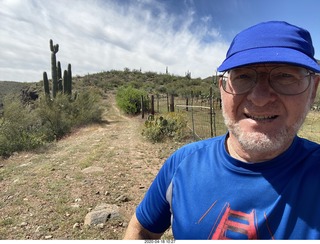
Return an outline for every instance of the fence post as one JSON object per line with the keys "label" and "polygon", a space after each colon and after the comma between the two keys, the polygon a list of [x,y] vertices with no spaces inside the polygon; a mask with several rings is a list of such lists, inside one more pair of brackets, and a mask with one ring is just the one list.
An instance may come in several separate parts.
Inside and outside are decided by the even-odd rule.
{"label": "fence post", "polygon": [[153,111],[155,111],[154,108],[154,95],[151,95],[151,113],[153,116],[155,112]]}
{"label": "fence post", "polygon": [[[213,115],[213,107],[212,100],[213,102],[212,95],[212,87],[210,87],[210,99],[209,97],[210,105],[210,129],[211,137],[213,137],[213,126],[212,128],[213,123],[212,119]],[[215,134],[214,136],[216,136]]]}
{"label": "fence post", "polygon": [[169,100],[169,94],[167,92],[167,111],[169,112],[170,111]]}
{"label": "fence post", "polygon": [[141,109],[142,119],[144,119],[144,108],[145,110],[144,105],[144,99],[142,94],[141,97]]}
{"label": "fence post", "polygon": [[188,97],[186,97],[186,111],[188,111]]}
{"label": "fence post", "polygon": [[175,95],[171,94],[170,107],[170,112],[174,112],[174,96]]}
{"label": "fence post", "polygon": [[193,137],[194,141],[196,140],[195,131],[194,119],[193,108],[193,100],[194,96],[193,95],[193,91],[191,91],[191,113],[192,125]]}

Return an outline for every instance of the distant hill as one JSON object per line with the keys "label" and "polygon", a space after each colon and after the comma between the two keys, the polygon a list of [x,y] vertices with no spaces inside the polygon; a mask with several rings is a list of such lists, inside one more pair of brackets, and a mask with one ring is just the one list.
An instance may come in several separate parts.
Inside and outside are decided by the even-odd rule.
{"label": "distant hill", "polygon": [[[73,77],[73,91],[77,90],[86,89],[86,87],[94,87],[99,88],[103,91],[112,90],[116,89],[121,86],[131,85],[136,88],[145,90],[151,94],[166,93],[180,95],[190,94],[190,90],[194,91],[198,94],[203,94],[208,93],[209,89],[208,89],[214,82],[213,77],[208,77],[204,79],[187,77],[177,76],[169,74],[160,74],[153,72],[143,72],[136,70],[125,69],[124,71],[111,70],[82,76],[77,76]],[[32,83],[28,82],[0,81],[0,103],[2,102],[4,97],[8,94],[21,94],[23,90],[36,90],[40,95],[43,91],[43,84],[41,81]],[[51,86],[51,79],[50,82],[50,88]]]}
{"label": "distant hill", "polygon": [[[209,87],[214,87],[214,96],[219,97],[218,79],[214,76],[208,77],[204,79],[198,78],[190,78],[168,74],[160,74],[153,72],[143,72],[136,70],[125,69],[124,71],[114,70],[84,75],[85,76],[73,76],[73,91],[84,89],[88,87],[95,87],[100,89],[104,92],[108,90],[114,90],[122,86],[130,85],[136,88],[145,90],[151,94],[164,93],[174,94],[183,96],[190,93],[190,89],[196,94],[201,94],[206,95],[209,91]],[[29,89],[38,91],[39,94],[43,93],[43,82],[36,82],[32,83],[28,82],[0,81],[0,105],[5,96],[10,93],[21,94],[22,89]],[[315,100],[315,104],[320,105],[320,86]]]}
{"label": "distant hill", "polygon": [[21,90],[31,86],[35,83],[18,82],[10,81],[0,81],[0,102],[2,102],[4,97],[9,94],[17,94],[21,93]]}

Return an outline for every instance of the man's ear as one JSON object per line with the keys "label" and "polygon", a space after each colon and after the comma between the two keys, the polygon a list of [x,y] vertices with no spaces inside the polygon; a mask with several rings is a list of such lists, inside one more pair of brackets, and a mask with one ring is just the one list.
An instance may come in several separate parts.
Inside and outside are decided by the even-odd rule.
{"label": "man's ear", "polygon": [[320,75],[315,75],[313,82],[313,86],[312,97],[311,96],[312,101],[313,103],[315,99],[317,94],[318,87],[320,80]]}
{"label": "man's ear", "polygon": [[219,85],[218,83],[219,87],[220,90],[223,89],[222,86],[222,81],[223,77],[221,76],[219,76],[219,81],[218,79]]}

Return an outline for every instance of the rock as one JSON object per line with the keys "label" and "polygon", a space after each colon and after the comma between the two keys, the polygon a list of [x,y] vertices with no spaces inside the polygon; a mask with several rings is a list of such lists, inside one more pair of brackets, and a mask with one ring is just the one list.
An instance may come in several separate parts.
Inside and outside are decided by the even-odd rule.
{"label": "rock", "polygon": [[11,195],[7,196],[4,200],[4,201],[12,199],[13,197],[14,196]]}
{"label": "rock", "polygon": [[116,205],[106,204],[101,204],[97,206],[94,209],[85,216],[84,225],[97,225],[106,223],[109,219],[115,218],[120,216],[119,209],[120,208]]}
{"label": "rock", "polygon": [[127,196],[123,195],[120,196],[114,201],[119,202],[128,202],[129,200],[129,198]]}
{"label": "rock", "polygon": [[28,223],[26,222],[22,222],[21,224],[20,222],[20,227],[24,227],[28,225]]}
{"label": "rock", "polygon": [[104,169],[100,167],[93,166],[89,166],[91,167],[88,167],[82,170],[83,173],[91,173],[100,172],[104,172]]}
{"label": "rock", "polygon": [[78,203],[74,203],[70,205],[72,206],[70,207],[75,208],[80,208],[80,205]]}
{"label": "rock", "polygon": [[104,223],[99,223],[101,224],[97,224],[97,226],[99,229],[103,229],[105,225]]}
{"label": "rock", "polygon": [[80,224],[79,223],[75,223],[73,226],[73,229],[80,228]]}
{"label": "rock", "polygon": [[43,227],[42,226],[38,226],[35,231],[35,233],[37,233],[43,231]]}

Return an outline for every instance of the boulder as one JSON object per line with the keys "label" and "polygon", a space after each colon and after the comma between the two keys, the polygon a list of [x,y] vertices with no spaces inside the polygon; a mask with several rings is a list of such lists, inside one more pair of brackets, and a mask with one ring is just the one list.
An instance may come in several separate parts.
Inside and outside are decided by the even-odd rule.
{"label": "boulder", "polygon": [[117,205],[111,204],[104,204],[104,203],[97,206],[90,212],[85,216],[84,225],[94,225],[103,224],[107,222],[109,220],[118,217],[120,217],[119,208]]}

